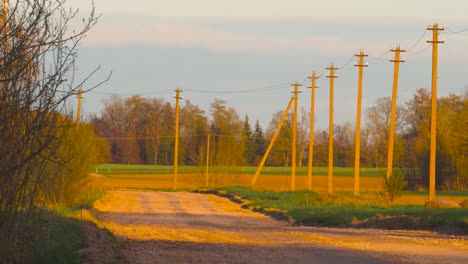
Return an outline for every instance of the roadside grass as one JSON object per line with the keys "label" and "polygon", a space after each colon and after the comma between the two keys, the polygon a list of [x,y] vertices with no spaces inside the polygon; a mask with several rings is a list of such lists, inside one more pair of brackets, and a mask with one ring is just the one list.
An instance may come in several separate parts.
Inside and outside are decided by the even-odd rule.
{"label": "roadside grass", "polygon": [[[104,175],[133,174],[169,174],[173,173],[173,166],[153,165],[138,165],[116,164],[99,164],[95,166],[94,172]],[[213,166],[209,168],[209,173],[245,174],[255,174],[257,167],[251,166]],[[292,172],[290,167],[264,167],[260,174],[277,175],[288,175]],[[385,174],[386,169],[382,168],[361,168],[360,176],[365,177],[380,177]],[[205,166],[178,166],[178,173],[205,173]],[[333,170],[335,176],[354,176],[354,168],[347,168],[335,167]],[[328,167],[313,167],[313,175],[328,175]],[[306,176],[308,168],[306,167],[296,167],[296,176]]]}
{"label": "roadside grass", "polygon": [[405,215],[423,218],[433,228],[448,226],[453,226],[462,229],[465,234],[468,233],[468,208],[426,209],[421,205],[387,205],[383,198],[377,193],[369,193],[359,197],[355,197],[348,193],[338,193],[331,195],[306,191],[284,192],[262,191],[249,189],[242,187],[228,187],[219,189],[229,194],[237,196],[247,201],[247,206],[254,209],[262,208],[267,210],[276,209],[282,211],[286,211],[298,224],[338,227],[352,226],[353,218],[359,220],[369,219],[379,214],[383,216],[396,216]]}
{"label": "roadside grass", "polygon": [[81,263],[81,258],[77,251],[86,246],[86,240],[83,232],[77,220],[64,217],[59,214],[48,212],[43,216],[42,223],[44,225],[45,239],[41,239],[33,251],[33,255],[32,259],[34,263]]}
{"label": "roadside grass", "polygon": [[[9,244],[0,243],[2,250],[0,250],[0,263],[81,263],[80,255],[78,254],[78,250],[86,246],[86,240],[83,232],[77,220],[65,217],[55,212],[44,210],[39,210],[31,214],[19,214],[12,223],[6,222],[2,224],[3,228],[10,227],[10,231],[13,230],[14,239],[10,240]],[[5,230],[0,230],[0,237],[12,234]]]}
{"label": "roadside grass", "polygon": [[[91,207],[92,203],[105,195],[106,190],[98,189],[89,189],[81,194],[74,204],[70,206],[55,206],[39,210],[32,214],[28,215],[21,215],[12,224],[21,228],[16,233],[14,243],[7,245],[4,249],[5,257],[0,251],[0,263],[81,263],[81,258],[78,251],[87,246],[86,236],[80,224],[83,217],[83,209]],[[14,224],[21,223],[21,225]]]}

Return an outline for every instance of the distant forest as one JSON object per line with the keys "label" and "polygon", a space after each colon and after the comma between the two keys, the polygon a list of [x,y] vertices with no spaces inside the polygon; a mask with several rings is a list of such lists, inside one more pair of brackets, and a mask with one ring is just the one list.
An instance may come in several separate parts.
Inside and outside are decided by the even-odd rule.
{"label": "distant forest", "polygon": [[[209,114],[187,100],[180,109],[179,156],[179,165],[204,165],[206,158],[207,135],[211,136],[210,149],[210,164],[220,166],[256,166],[260,161],[281,118],[282,111],[275,113],[264,132],[258,121],[253,122],[246,116],[241,118],[235,108],[229,106],[226,101],[216,99],[210,104]],[[97,135],[107,141],[108,149],[106,156],[107,162],[133,164],[173,165],[175,108],[172,104],[160,98],[145,98],[137,96],[124,99],[115,96],[106,101],[102,113],[92,116],[91,121]],[[411,98],[402,105],[397,106],[397,113],[395,133],[394,166],[402,171],[408,180],[410,189],[426,189],[429,167],[431,94],[427,90],[421,88],[416,91]],[[438,188],[444,190],[463,190],[467,185],[468,173],[468,94],[460,95],[451,94],[438,99],[437,118],[437,155],[436,168]],[[361,167],[385,168],[387,164],[387,154],[391,108],[391,97],[382,97],[365,110],[365,124],[361,132]],[[339,167],[354,167],[355,129],[354,122],[334,123],[334,166]],[[267,166],[291,166],[292,113],[285,122],[267,162]],[[297,133],[297,166],[307,165],[309,140],[309,111],[302,107],[298,116]],[[328,130],[317,129],[314,133],[313,166],[327,166],[328,158]]]}

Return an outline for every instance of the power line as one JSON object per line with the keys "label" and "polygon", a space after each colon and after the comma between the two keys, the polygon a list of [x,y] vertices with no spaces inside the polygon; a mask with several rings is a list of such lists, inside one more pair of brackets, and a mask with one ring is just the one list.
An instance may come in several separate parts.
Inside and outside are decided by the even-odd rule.
{"label": "power line", "polygon": [[347,60],[349,61],[347,61],[342,65],[341,65],[336,68],[342,69],[346,66],[352,61],[353,61],[353,60],[355,56],[353,55]]}
{"label": "power line", "polygon": [[151,95],[166,94],[174,92],[172,91],[174,90],[162,90],[160,91],[149,92],[143,93],[116,93],[108,92],[90,91],[90,93],[100,94],[103,95],[107,95],[126,96],[132,96]]}
{"label": "power line", "polygon": [[[250,89],[237,90],[225,91],[203,90],[183,89],[187,92],[199,93],[203,93],[224,94],[234,94],[249,93],[253,93],[274,90],[289,87],[289,83],[278,83],[280,84],[271,85],[258,88]],[[165,90],[151,92],[141,93],[119,93],[109,92],[89,91],[92,93],[105,95],[128,96],[138,96],[151,95],[168,94],[173,92],[172,88]]]}
{"label": "power line", "polygon": [[386,58],[384,59],[384,58],[390,51],[390,49],[386,51],[386,52],[379,56],[373,57],[369,57],[368,60],[387,60]]}
{"label": "power line", "polygon": [[427,45],[424,49],[416,52],[412,52],[410,51],[411,54],[420,54],[425,52],[431,47],[433,46],[431,45]]}
{"label": "power line", "polygon": [[267,91],[280,89],[284,88],[289,87],[289,83],[279,83],[281,84],[272,85],[259,88],[250,89],[236,90],[225,91],[205,90],[199,90],[185,89],[183,90],[187,92],[200,93],[223,94],[236,94],[253,93]]}
{"label": "power line", "polygon": [[446,28],[446,30],[449,32],[444,32],[444,34],[451,34],[464,35],[468,35],[468,32],[465,34],[461,34],[464,32],[468,31],[468,29],[468,28],[463,29],[461,30],[455,31],[450,28]]}
{"label": "power line", "polygon": [[[128,140],[141,139],[139,140],[148,139],[156,139],[171,138],[175,138],[175,136],[171,135],[173,136],[157,136],[127,137],[98,137],[97,140]],[[215,135],[217,134],[210,134],[208,135],[210,135],[215,138],[217,137],[230,138],[236,138],[239,137],[235,135],[223,134]],[[206,137],[208,134],[198,134],[196,135],[179,135],[179,138],[200,137]]]}
{"label": "power line", "polygon": [[409,52],[418,45],[424,36],[427,31],[427,29],[425,29],[419,38],[410,48],[406,49]]}
{"label": "power line", "polygon": [[319,78],[323,76],[323,75],[326,71],[326,66],[320,74],[319,73]]}

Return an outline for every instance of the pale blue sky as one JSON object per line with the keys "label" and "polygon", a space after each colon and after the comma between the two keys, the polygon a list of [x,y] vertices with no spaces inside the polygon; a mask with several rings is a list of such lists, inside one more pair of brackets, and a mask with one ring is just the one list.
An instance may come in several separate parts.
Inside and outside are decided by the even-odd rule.
{"label": "pale blue sky", "polygon": [[[112,79],[92,93],[87,94],[84,103],[84,113],[99,112],[103,100],[109,97],[108,93],[157,96],[173,102],[172,92],[165,92],[178,88],[185,90],[204,90],[222,92],[270,87],[275,89],[247,94],[220,94],[184,92],[183,97],[207,110],[214,98],[223,99],[238,110],[241,116],[248,114],[251,120],[259,119],[265,128],[273,113],[282,110],[286,105],[290,96],[287,84],[297,80],[301,82],[313,71],[321,73],[328,64],[344,65],[335,84],[335,119],[337,123],[348,120],[354,123],[356,113],[357,69],[352,66],[350,59],[355,52],[362,49],[369,54],[369,67],[364,70],[363,107],[373,104],[376,98],[391,95],[393,64],[388,61],[388,50],[398,44],[403,48],[411,49],[405,56],[408,61],[401,66],[400,76],[399,103],[404,103],[415,90],[421,87],[430,88],[431,62],[431,50],[425,42],[432,36],[430,31],[425,32],[427,25],[437,22],[447,27],[446,33],[454,32],[468,28],[466,16],[468,1],[301,1],[220,1],[200,0],[196,1],[106,0],[95,0],[96,10],[102,15],[99,23],[89,34],[80,47],[77,77],[83,76],[94,66],[102,65],[102,70],[89,85],[97,81],[109,71],[113,71]],[[445,34],[440,36],[447,41],[440,46],[439,94],[462,93],[468,83],[468,30],[457,34]],[[321,78],[319,82],[321,87],[317,92],[317,127],[324,128],[328,127],[328,102],[329,90],[328,79]],[[83,14],[90,8],[87,0],[69,0],[69,4],[80,9]],[[300,98],[300,105],[309,108],[310,90],[304,88]]]}

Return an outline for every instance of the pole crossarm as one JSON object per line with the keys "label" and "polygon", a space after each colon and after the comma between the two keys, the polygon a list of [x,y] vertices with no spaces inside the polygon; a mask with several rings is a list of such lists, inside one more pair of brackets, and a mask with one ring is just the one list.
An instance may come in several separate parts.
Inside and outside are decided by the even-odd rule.
{"label": "pole crossarm", "polygon": [[316,85],[316,80],[320,78],[316,75],[316,72],[313,72],[311,76],[308,76],[309,79],[311,79],[311,86],[307,87],[311,89],[311,102],[310,117],[309,146],[308,168],[307,179],[307,189],[310,190],[312,189],[312,180],[313,158],[313,154],[314,136],[314,132],[315,104],[315,89],[319,87],[320,86]]}
{"label": "pole crossarm", "polygon": [[293,102],[295,101],[294,97],[291,97],[291,98],[285,110],[276,130],[274,134],[266,151],[265,152],[263,157],[250,184],[250,187],[253,187],[256,183],[258,177],[262,169],[271,150],[273,146],[285,120],[286,119]]}
{"label": "pole crossarm", "polygon": [[319,88],[319,85],[315,84],[315,81],[321,77],[317,76],[317,73],[314,71],[311,76],[307,76],[308,79],[311,79],[312,83],[311,86],[307,86],[307,88]]}
{"label": "pole crossarm", "polygon": [[339,70],[339,68],[332,66],[325,68],[330,71],[330,74],[325,76],[328,78],[332,78],[332,79],[340,77],[338,75],[334,75],[334,71],[337,70]]}
{"label": "pole crossarm", "polygon": [[[363,54],[365,53],[361,50],[359,54],[355,54],[354,56],[359,58],[360,59],[366,57],[368,57],[368,54]],[[354,66],[357,67],[368,67],[368,63],[364,64],[363,61],[359,60],[361,61],[357,64],[355,62]]]}

